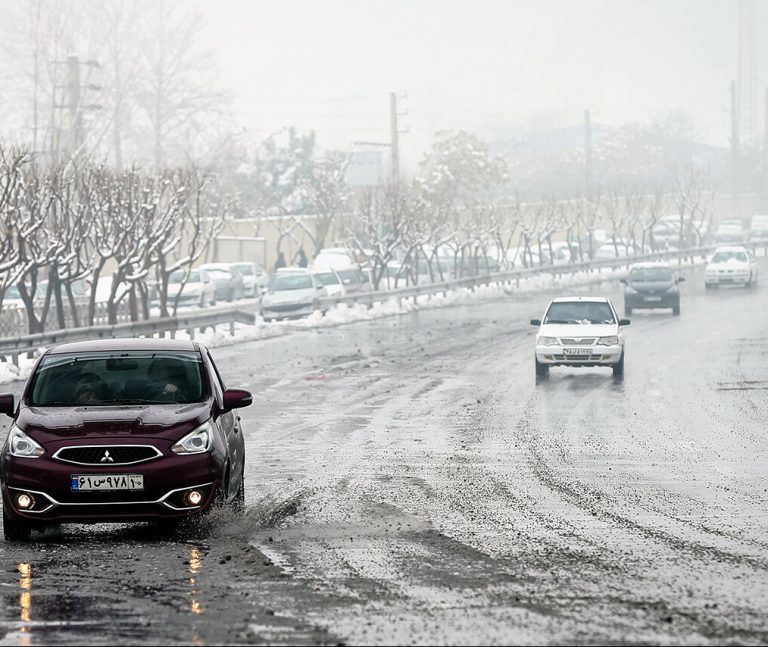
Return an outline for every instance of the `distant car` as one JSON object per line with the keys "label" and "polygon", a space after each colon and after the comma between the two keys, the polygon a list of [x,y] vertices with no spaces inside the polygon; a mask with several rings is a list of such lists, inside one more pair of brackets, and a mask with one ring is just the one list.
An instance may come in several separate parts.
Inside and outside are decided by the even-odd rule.
{"label": "distant car", "polygon": [[651,227],[651,237],[655,250],[669,250],[699,246],[702,242],[702,233],[706,228],[703,221],[695,221],[689,216],[682,216],[678,214],[671,214],[663,217]]}
{"label": "distant car", "polygon": [[20,291],[16,285],[11,285],[6,290],[3,297],[2,304],[2,309],[25,309],[25,304],[21,297]]}
{"label": "distant car", "polygon": [[723,246],[717,248],[708,261],[705,271],[705,288],[712,289],[724,285],[742,285],[746,287],[752,287],[757,285],[759,272],[757,264],[753,255],[748,249],[742,246]]}
{"label": "distant car", "polygon": [[7,540],[27,540],[33,531],[60,523],[121,523],[139,521],[178,521],[201,514],[218,503],[240,510],[243,506],[245,449],[240,419],[232,410],[250,405],[253,397],[245,390],[225,388],[209,351],[197,342],[143,338],[119,338],[66,343],[47,348],[36,364],[19,400],[12,394],[0,395],[0,411],[13,419],[0,458],[0,486],[3,503],[3,533]]}
{"label": "distant car", "polygon": [[372,290],[368,275],[358,267],[348,267],[334,268],[337,274],[340,278],[348,294],[366,292]]}
{"label": "distant car", "polygon": [[315,277],[325,288],[327,296],[333,297],[346,295],[346,290],[342,280],[334,269],[329,268],[324,270],[318,270],[313,273]]}
{"label": "distant car", "polygon": [[671,308],[674,315],[680,315],[680,293],[678,283],[685,281],[684,277],[678,277],[668,263],[639,263],[630,266],[628,276],[619,280],[625,284],[624,295],[624,310],[627,317],[636,309]]}
{"label": "distant car", "polygon": [[604,243],[598,248],[594,255],[594,260],[606,260],[635,255],[636,251],[632,245],[626,241],[622,240],[617,240]]}
{"label": "distant car", "polygon": [[625,359],[625,342],[622,328],[630,324],[629,320],[619,318],[610,300],[604,297],[561,297],[551,301],[541,320],[535,318],[529,322],[538,328],[535,350],[535,373],[538,378],[547,377],[551,366],[567,366],[571,367],[600,366],[610,367],[615,376],[623,375]]}
{"label": "distant car", "polygon": [[747,233],[744,229],[742,220],[738,219],[728,219],[721,222],[715,231],[714,237],[715,243],[740,243],[745,241]]}
{"label": "distant car", "polygon": [[194,269],[187,272],[183,270],[177,270],[171,273],[168,280],[168,304],[173,305],[178,298],[178,305],[195,305],[202,307],[216,304],[216,291],[214,282],[209,278],[205,270]]}
{"label": "distant car", "polygon": [[321,248],[312,262],[313,269],[327,269],[325,268],[340,269],[352,266],[359,267],[357,260],[357,256],[351,248]]}
{"label": "distant car", "polygon": [[199,266],[199,269],[205,273],[214,283],[216,299],[224,301],[232,301],[244,297],[245,291],[243,276],[229,264],[225,263],[210,263]]}
{"label": "distant car", "polygon": [[752,217],[750,225],[749,237],[750,241],[768,241],[768,215],[757,214]]}
{"label": "distant car", "polygon": [[277,269],[271,276],[266,289],[261,299],[261,315],[266,322],[278,319],[302,317],[312,314],[319,306],[318,299],[328,295],[324,285],[314,275],[313,271],[306,268],[291,267]]}
{"label": "distant car", "polygon": [[253,297],[259,296],[262,290],[267,284],[269,277],[264,269],[255,262],[237,262],[230,265],[243,276],[244,292],[246,296]]}

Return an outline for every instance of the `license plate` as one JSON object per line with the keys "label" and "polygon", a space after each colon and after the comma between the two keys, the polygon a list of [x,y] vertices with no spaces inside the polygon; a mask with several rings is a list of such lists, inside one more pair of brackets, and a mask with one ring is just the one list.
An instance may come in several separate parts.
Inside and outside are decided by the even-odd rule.
{"label": "license plate", "polygon": [[568,355],[592,355],[592,348],[565,348],[564,353]]}
{"label": "license plate", "polygon": [[137,491],[144,490],[143,475],[137,474],[99,474],[97,475],[71,475],[71,491],[114,491],[118,490]]}
{"label": "license plate", "polygon": [[645,296],[645,301],[652,302],[656,302],[661,301],[661,297],[659,296],[647,296],[646,298]]}

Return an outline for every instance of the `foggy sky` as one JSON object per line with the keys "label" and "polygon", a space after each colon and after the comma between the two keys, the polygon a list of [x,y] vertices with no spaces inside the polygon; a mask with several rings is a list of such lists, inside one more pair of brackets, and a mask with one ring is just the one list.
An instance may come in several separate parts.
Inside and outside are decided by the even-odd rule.
{"label": "foggy sky", "polygon": [[[613,124],[647,119],[651,114],[683,106],[695,116],[701,140],[726,145],[729,131],[729,82],[737,76],[739,0],[488,0],[466,1],[424,0],[219,0],[201,5],[205,19],[205,40],[221,66],[223,80],[234,92],[237,121],[253,132],[266,134],[287,123],[317,129],[322,146],[344,146],[356,139],[388,140],[388,92],[408,92],[401,105],[409,114],[400,121],[410,132],[402,136],[404,155],[412,160],[430,142],[432,132],[441,128],[512,128],[534,124],[579,124],[585,108],[595,111],[594,122]],[[762,69],[760,88],[765,85],[766,69]]]}

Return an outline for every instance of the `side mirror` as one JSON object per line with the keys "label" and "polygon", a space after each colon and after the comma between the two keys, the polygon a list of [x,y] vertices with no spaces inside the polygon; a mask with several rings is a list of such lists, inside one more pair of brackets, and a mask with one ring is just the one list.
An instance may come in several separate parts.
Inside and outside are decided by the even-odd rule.
{"label": "side mirror", "polygon": [[265,286],[261,288],[261,294],[267,294],[268,290],[268,287]]}
{"label": "side mirror", "polygon": [[15,399],[13,394],[2,394],[0,397],[0,413],[3,413],[12,418],[15,414]]}
{"label": "side mirror", "polygon": [[619,279],[619,281],[620,283],[625,284],[627,283],[627,279],[626,278],[623,278]]}
{"label": "side mirror", "polygon": [[229,411],[236,408],[240,408],[250,406],[252,403],[252,395],[249,391],[238,389],[226,389],[223,394],[224,412]]}
{"label": "side mirror", "polygon": [[531,319],[530,321],[530,325],[535,326],[540,326],[541,324],[541,320],[539,319]]}
{"label": "side mirror", "polygon": [[629,319],[619,319],[618,325],[621,326],[627,326],[631,323]]}
{"label": "side mirror", "polygon": [[678,283],[685,282],[685,277],[678,277],[677,280]]}

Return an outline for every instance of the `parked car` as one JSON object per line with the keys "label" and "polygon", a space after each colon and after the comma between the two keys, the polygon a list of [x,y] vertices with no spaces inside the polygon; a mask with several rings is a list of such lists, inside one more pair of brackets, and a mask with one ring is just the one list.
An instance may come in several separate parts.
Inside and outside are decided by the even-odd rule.
{"label": "parked car", "polygon": [[351,248],[321,248],[311,264],[314,269],[324,269],[328,268],[337,269],[342,269],[351,266],[359,266],[355,252]]}
{"label": "parked car", "polygon": [[252,297],[260,296],[262,288],[267,284],[269,277],[265,270],[255,262],[238,262],[230,264],[232,268],[242,275],[243,279],[244,289],[245,296]]}
{"label": "parked car", "polygon": [[261,300],[261,314],[265,321],[270,321],[278,319],[302,317],[312,314],[319,306],[318,299],[327,295],[326,289],[313,272],[307,268],[290,267],[278,269],[272,274]]}
{"label": "parked car", "polygon": [[201,307],[208,305],[216,305],[216,290],[215,285],[204,269],[193,269],[188,272],[184,270],[177,270],[171,273],[168,280],[168,304],[173,305],[178,298],[178,305],[197,305]]}
{"label": "parked car", "polygon": [[345,289],[348,294],[366,292],[372,289],[368,275],[358,267],[354,267],[346,266],[347,267],[334,268],[337,274],[341,279]]}
{"label": "parked car", "polygon": [[712,289],[724,285],[742,285],[746,287],[752,287],[757,285],[759,272],[755,258],[749,250],[742,246],[723,246],[717,248],[708,261],[705,271],[705,288]]}
{"label": "parked car", "polygon": [[760,214],[752,216],[750,225],[749,238],[750,241],[768,241],[768,215]]}
{"label": "parked car", "polygon": [[678,277],[672,268],[668,263],[638,263],[630,266],[628,276],[619,280],[625,284],[624,294],[625,315],[630,316],[635,309],[671,308],[674,315],[680,315],[680,293],[678,283],[685,281],[685,277]]}
{"label": "parked car", "polygon": [[619,318],[610,300],[604,297],[560,297],[551,301],[544,314],[543,319],[531,319],[530,324],[538,327],[535,350],[535,373],[538,378],[547,377],[551,366],[568,366],[572,367],[599,366],[610,367],[616,377],[624,374],[625,344],[623,328],[630,324],[629,320]]}
{"label": "parked car", "polygon": [[335,297],[336,296],[346,296],[346,290],[342,280],[334,269],[329,268],[324,270],[318,270],[314,271],[314,276],[325,288],[327,296]]}
{"label": "parked car", "polygon": [[615,241],[610,241],[603,244],[597,249],[594,255],[594,260],[606,260],[629,256],[636,254],[636,250],[634,248],[629,242],[622,240],[617,240]]}
{"label": "parked car", "polygon": [[204,272],[213,282],[215,287],[215,295],[217,300],[230,301],[244,297],[245,291],[243,276],[229,264],[223,263],[209,263],[200,266],[200,270]]}
{"label": "parked car", "polygon": [[741,219],[728,219],[721,222],[716,229],[714,236],[715,243],[741,243],[745,241],[747,233],[744,229],[743,223]]}
{"label": "parked car", "polygon": [[670,214],[659,219],[651,229],[651,239],[656,250],[667,250],[698,246],[702,244],[702,239],[706,228],[704,222],[695,220],[688,216],[682,216],[678,214]]}
{"label": "parked car", "polygon": [[14,419],[0,457],[0,485],[3,501],[3,531],[7,540],[25,540],[34,529],[60,523],[176,521],[205,512],[218,502],[237,508],[243,505],[245,448],[239,419],[232,410],[252,404],[250,392],[225,387],[208,349],[196,342],[147,338],[122,338],[65,343],[48,348],[36,363],[18,404],[13,394],[0,395],[0,411]]}

